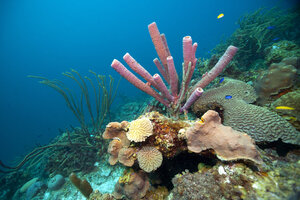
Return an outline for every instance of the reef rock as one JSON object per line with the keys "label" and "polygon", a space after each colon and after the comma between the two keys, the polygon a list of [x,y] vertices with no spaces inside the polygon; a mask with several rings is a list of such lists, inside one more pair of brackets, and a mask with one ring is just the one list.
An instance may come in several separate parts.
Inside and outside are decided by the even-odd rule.
{"label": "reef rock", "polygon": [[204,112],[210,109],[221,108],[222,112],[223,124],[229,126],[238,131],[244,132],[251,136],[256,142],[271,142],[280,139],[285,143],[300,144],[300,134],[291,124],[277,114],[268,110],[268,109],[247,103],[255,102],[256,97],[254,88],[247,84],[241,81],[230,79],[226,79],[221,86],[205,91],[201,97],[194,103],[193,109],[195,113]]}
{"label": "reef rock", "polygon": [[[290,92],[286,94],[285,94],[271,104],[271,110],[275,112],[282,117],[288,121],[299,131],[300,131],[300,90],[295,90],[297,91]],[[292,108],[290,109],[277,109],[275,108],[280,106],[284,106]]]}
{"label": "reef rock", "polygon": [[279,93],[292,87],[295,81],[297,74],[297,70],[296,68],[298,64],[298,59],[300,58],[295,57],[292,57],[284,59],[279,63],[274,63],[270,65],[269,69],[263,72],[259,75],[255,84],[255,88],[259,96],[258,102],[263,105],[264,104],[270,102],[270,101],[274,95],[278,95]]}

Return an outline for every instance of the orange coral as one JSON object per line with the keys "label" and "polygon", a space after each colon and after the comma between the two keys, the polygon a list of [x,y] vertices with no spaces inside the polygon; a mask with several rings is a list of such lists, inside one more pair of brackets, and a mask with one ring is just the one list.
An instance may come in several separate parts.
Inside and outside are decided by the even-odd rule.
{"label": "orange coral", "polygon": [[123,148],[119,151],[118,158],[119,162],[126,166],[131,167],[134,163],[136,159],[135,154],[136,150],[133,148],[125,148],[127,147]]}
{"label": "orange coral", "polygon": [[118,161],[118,156],[119,152],[122,147],[122,145],[121,141],[117,140],[112,140],[109,145],[108,148],[108,153],[110,154],[109,161],[110,165],[115,165]]}

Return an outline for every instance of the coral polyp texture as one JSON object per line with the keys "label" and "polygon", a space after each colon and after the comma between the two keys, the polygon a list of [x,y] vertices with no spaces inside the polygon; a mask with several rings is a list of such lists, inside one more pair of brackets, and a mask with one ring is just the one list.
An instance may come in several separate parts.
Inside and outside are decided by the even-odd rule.
{"label": "coral polyp texture", "polygon": [[279,93],[292,87],[295,81],[297,74],[297,65],[299,65],[296,61],[300,59],[296,57],[290,57],[284,59],[279,63],[272,63],[269,68],[269,69],[265,71],[257,78],[256,87],[259,97],[259,103],[262,104],[270,102],[272,96],[279,94]]}
{"label": "coral polyp texture", "polygon": [[[170,53],[165,35],[160,33],[155,22],[152,22],[148,27],[151,38],[160,60],[156,58],[152,60],[165,80],[170,86],[170,92],[159,74],[152,75],[144,68],[128,53],[125,54],[123,58],[130,68],[147,81],[147,83],[145,83],[128,70],[122,63],[115,59],[111,65],[119,74],[136,87],[154,98],[168,108],[168,112],[171,116],[178,117],[179,112],[186,112],[195,101],[200,97],[203,92],[203,88],[206,86],[218,76],[232,59],[238,49],[233,46],[229,46],[224,54],[210,71],[205,73],[200,81],[194,85],[192,89],[188,92],[190,83],[194,72],[197,61],[197,59],[195,55],[198,44],[192,42],[192,38],[186,35],[183,39],[183,55],[184,61],[182,65],[183,73],[182,82],[179,90],[178,74],[175,67],[173,58]],[[185,100],[185,105],[181,105]]]}
{"label": "coral polyp texture", "polygon": [[150,187],[150,183],[149,181],[146,173],[142,171],[136,172],[129,170],[130,171],[126,171],[123,177],[120,177],[119,181],[115,186],[114,194],[113,194],[116,199],[123,199],[123,197],[134,200],[139,200],[143,198]]}
{"label": "coral polyp texture", "polygon": [[137,154],[137,159],[139,163],[140,168],[146,172],[149,172],[154,171],[159,167],[161,166],[163,159],[162,153],[155,148],[155,147],[146,146],[139,150]]}
{"label": "coral polyp texture", "polygon": [[[290,92],[286,94],[285,94],[279,98],[271,104],[271,110],[275,112],[288,121],[299,131],[300,131],[300,90],[295,90],[297,91]],[[289,107],[292,109],[277,109],[275,108],[280,107],[283,106]]]}
{"label": "coral polyp texture", "polygon": [[151,122],[148,118],[140,118],[142,119],[137,119],[131,122],[130,125],[129,130],[126,134],[127,137],[130,141],[139,142],[145,141],[145,139],[153,134],[153,126]]}
{"label": "coral polyp texture", "polygon": [[[221,108],[224,122],[223,123],[224,125],[229,126],[238,131],[244,132],[251,136],[256,142],[271,142],[276,141],[279,139],[286,143],[296,144],[300,144],[300,134],[291,124],[277,114],[268,110],[268,109],[247,103],[254,102],[256,96],[253,88],[244,82],[231,79],[226,79],[221,86],[206,91],[199,100],[195,103],[193,108],[195,112],[204,112],[210,109]],[[226,96],[230,96],[233,98],[226,98]]]}
{"label": "coral polyp texture", "polygon": [[188,149],[193,152],[199,153],[205,150],[212,149],[216,152],[217,156],[222,160],[230,160],[245,159],[250,160],[261,165],[262,161],[256,148],[254,142],[252,138],[246,134],[232,129],[231,127],[222,125],[221,123],[221,119],[218,114],[218,113],[212,110],[209,110],[204,114],[199,122],[195,122],[193,126],[188,129],[186,133],[187,137],[187,141]]}

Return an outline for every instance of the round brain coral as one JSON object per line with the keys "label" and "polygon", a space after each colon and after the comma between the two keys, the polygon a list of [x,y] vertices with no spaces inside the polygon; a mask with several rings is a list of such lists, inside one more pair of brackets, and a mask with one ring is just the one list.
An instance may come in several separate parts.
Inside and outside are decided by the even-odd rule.
{"label": "round brain coral", "polygon": [[149,172],[154,171],[161,166],[163,158],[162,153],[159,151],[154,147],[146,146],[147,147],[143,147],[137,154],[137,159],[139,163],[140,168],[144,170],[145,172]]}
{"label": "round brain coral", "polygon": [[153,126],[151,122],[148,118],[143,118],[132,121],[130,124],[130,126],[129,130],[126,135],[129,140],[132,141],[137,142],[141,142],[145,141],[147,137],[151,136],[153,133]]}

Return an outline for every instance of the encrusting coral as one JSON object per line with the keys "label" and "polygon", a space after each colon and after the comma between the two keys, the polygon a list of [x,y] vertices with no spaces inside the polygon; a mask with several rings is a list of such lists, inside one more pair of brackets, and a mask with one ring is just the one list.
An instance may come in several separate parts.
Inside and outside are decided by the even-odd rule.
{"label": "encrusting coral", "polygon": [[146,173],[142,171],[136,172],[134,172],[131,170],[125,172],[124,176],[120,178],[118,183],[115,186],[114,197],[117,199],[122,199],[123,195],[129,199],[136,200],[143,198],[150,187],[150,183],[149,181]]}
{"label": "encrusting coral", "polygon": [[291,58],[287,58],[283,59],[280,63],[272,63],[268,69],[260,74],[260,75],[257,79],[255,86],[255,88],[259,96],[258,103],[263,104],[268,103],[271,99],[271,97],[278,94],[283,91],[292,87],[294,82],[297,75],[297,60],[300,58],[294,57],[289,57]]}
{"label": "encrusting coral", "polygon": [[229,126],[238,131],[244,132],[251,136],[256,142],[271,142],[280,139],[285,143],[300,144],[300,134],[292,125],[275,113],[268,110],[268,109],[250,104],[247,104],[255,101],[256,97],[254,89],[249,85],[241,81],[230,79],[225,79],[221,86],[206,91],[198,101],[196,101],[193,108],[195,113],[204,112],[210,109],[221,108],[222,112],[223,124]]}
{"label": "encrusting coral", "polygon": [[[279,98],[274,102],[271,105],[271,110],[275,112],[288,121],[299,131],[300,131],[300,90],[295,90],[297,91],[290,92],[286,94],[285,94]],[[280,107],[281,106],[286,106],[292,108],[290,109],[276,109],[276,107]]]}
{"label": "encrusting coral", "polygon": [[205,150],[212,149],[216,152],[218,158],[222,160],[232,160],[243,159],[250,160],[261,165],[262,161],[256,148],[254,142],[252,138],[246,134],[232,129],[231,127],[225,126],[221,124],[221,119],[218,114],[218,113],[212,110],[209,110],[202,116],[201,121],[195,122],[193,126],[189,128],[186,133],[188,149],[193,152],[198,153]]}

